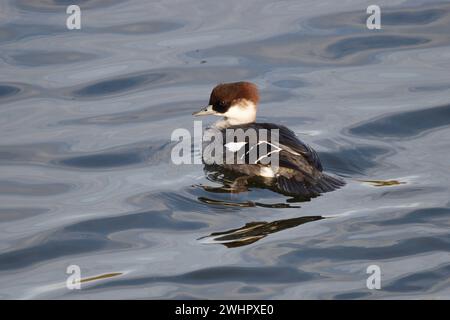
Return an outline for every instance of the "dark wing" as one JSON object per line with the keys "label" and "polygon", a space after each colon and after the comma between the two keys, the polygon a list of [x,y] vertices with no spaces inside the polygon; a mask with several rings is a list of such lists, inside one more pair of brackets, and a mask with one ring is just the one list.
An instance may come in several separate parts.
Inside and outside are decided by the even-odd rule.
{"label": "dark wing", "polygon": [[324,171],[319,158],[316,152],[309,146],[298,139],[293,131],[283,126],[278,126],[280,129],[280,148],[281,148],[287,151],[292,150],[297,153],[302,155],[311,166],[315,167],[318,171]]}
{"label": "dark wing", "polygon": [[[277,185],[280,190],[291,195],[302,196],[307,198],[316,196],[323,192],[328,192],[344,186],[345,182],[338,178],[329,175],[322,172],[323,170],[321,163],[317,154],[313,149],[299,140],[291,130],[283,126],[278,126],[280,135],[280,148],[283,148],[279,155],[280,172],[277,178]],[[294,172],[289,171],[293,168]]]}
{"label": "dark wing", "polygon": [[[256,130],[263,129],[269,130],[278,129],[279,136],[278,143],[271,139],[271,134],[269,133],[262,138],[258,133],[258,145],[267,139],[271,144],[276,145],[280,149],[278,153],[279,169],[275,185],[282,193],[308,198],[316,196],[323,192],[329,192],[342,186],[346,183],[338,178],[333,177],[322,172],[323,170],[321,163],[317,154],[312,148],[298,139],[293,131],[283,126],[269,123],[253,123],[242,126],[230,127],[230,129],[235,128],[239,128],[245,130],[251,128]],[[251,144],[246,144],[246,152],[251,148]],[[251,166],[244,166],[247,168]]]}
{"label": "dark wing", "polygon": [[298,139],[293,131],[284,126],[270,123],[254,123],[247,126],[257,129],[279,129],[279,146],[282,150],[279,156],[280,166],[282,166],[294,169],[302,170],[302,168],[297,168],[295,163],[298,162],[298,157],[302,156],[310,166],[312,166],[319,171],[323,170],[320,160],[316,152],[309,146]]}

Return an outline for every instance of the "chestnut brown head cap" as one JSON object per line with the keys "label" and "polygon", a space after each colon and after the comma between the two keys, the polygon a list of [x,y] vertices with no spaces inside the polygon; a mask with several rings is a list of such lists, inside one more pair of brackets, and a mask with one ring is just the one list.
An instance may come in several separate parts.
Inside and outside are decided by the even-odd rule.
{"label": "chestnut brown head cap", "polygon": [[256,106],[259,101],[259,96],[258,89],[256,85],[250,82],[234,82],[232,83],[225,83],[217,85],[213,90],[210,97],[209,104],[213,106],[213,110],[219,113],[224,113],[233,105],[239,103],[240,100],[244,99],[251,102]]}

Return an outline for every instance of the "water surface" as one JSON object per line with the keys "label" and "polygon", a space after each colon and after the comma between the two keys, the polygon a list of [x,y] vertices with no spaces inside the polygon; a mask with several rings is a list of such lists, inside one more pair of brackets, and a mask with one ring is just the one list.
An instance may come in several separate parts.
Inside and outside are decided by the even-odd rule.
{"label": "water surface", "polygon": [[[29,298],[100,299],[148,298],[291,299],[312,298],[339,299],[450,298],[450,166],[450,1],[377,1],[382,9],[382,30],[369,30],[365,27],[366,9],[373,2],[361,1],[189,1],[166,1],[162,2],[98,0],[78,1],[82,11],[82,30],[66,30],[66,0],[9,1],[0,6],[0,298]],[[170,162],[172,130],[179,128],[194,129],[191,113],[206,103],[211,89],[218,82],[249,80],[259,85],[262,94],[258,120],[285,124],[318,151],[326,171],[347,179],[346,187],[303,203],[265,189],[252,188],[242,193],[217,192],[221,186],[204,175],[202,165],[175,165]],[[65,286],[68,265],[79,265],[82,273],[82,289],[70,291]],[[366,267],[376,264],[382,269],[382,290],[368,290]]]}

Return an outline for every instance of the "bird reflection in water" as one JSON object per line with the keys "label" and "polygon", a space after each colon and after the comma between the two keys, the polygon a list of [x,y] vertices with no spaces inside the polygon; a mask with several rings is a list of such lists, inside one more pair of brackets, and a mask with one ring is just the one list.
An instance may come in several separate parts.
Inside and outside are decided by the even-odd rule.
{"label": "bird reflection in water", "polygon": [[[313,198],[320,195],[306,195],[304,194],[294,195],[284,192],[274,184],[272,179],[256,176],[251,177],[244,175],[240,175],[228,170],[221,169],[220,167],[213,165],[205,165],[204,170],[207,180],[221,185],[216,187],[204,185],[195,185],[206,191],[212,193],[223,193],[232,195],[250,191],[253,189],[266,189],[284,196],[289,197],[286,201],[289,203],[295,203],[309,201]],[[287,208],[292,207],[297,208],[300,206],[291,206],[288,204],[266,204],[249,202],[249,205],[241,205],[244,206],[256,206],[272,208]],[[217,201],[212,199],[202,198],[200,201],[212,204]],[[231,203],[221,203],[225,205],[234,205]],[[237,206],[241,206],[240,204],[236,204]]]}
{"label": "bird reflection in water", "polygon": [[219,243],[229,248],[233,248],[248,245],[266,237],[267,235],[298,226],[306,223],[324,219],[324,217],[318,216],[307,216],[303,217],[300,217],[269,222],[264,221],[258,222],[251,222],[246,224],[241,228],[212,233],[208,236],[203,237],[199,239],[204,243]]}
{"label": "bird reflection in water", "polygon": [[[301,208],[293,203],[308,201],[312,198],[300,197],[293,197],[284,193],[285,196],[290,196],[286,203],[265,203],[254,201],[233,201],[233,198],[239,193],[251,191],[252,188],[259,189],[268,189],[279,194],[284,194],[260,177],[248,179],[248,177],[236,175],[230,172],[218,171],[209,166],[205,166],[204,169],[208,180],[219,184],[222,186],[215,186],[197,185],[207,192],[219,194],[230,194],[230,200],[216,199],[203,196],[197,198],[200,202],[212,205],[234,207],[249,207],[280,208]],[[248,245],[266,237],[270,234],[299,226],[306,223],[325,219],[321,216],[305,216],[294,218],[277,220],[270,222],[264,221],[250,222],[246,224],[241,228],[212,233],[210,235],[199,238],[202,243],[209,244],[222,244],[228,248],[233,248]]]}

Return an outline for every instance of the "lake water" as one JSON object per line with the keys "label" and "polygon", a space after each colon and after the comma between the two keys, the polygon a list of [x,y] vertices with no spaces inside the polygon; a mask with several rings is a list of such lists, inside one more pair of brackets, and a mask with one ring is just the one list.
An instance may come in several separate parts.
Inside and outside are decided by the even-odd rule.
{"label": "lake water", "polygon": [[[0,298],[124,299],[158,298],[287,299],[316,298],[335,299],[450,298],[450,2],[380,0],[382,30],[366,29],[366,8],[374,1],[223,1],[9,0],[0,5]],[[318,151],[326,172],[341,176],[348,182],[344,188],[301,203],[271,191],[256,189],[236,194],[211,192],[207,187],[219,186],[206,178],[201,165],[174,165],[171,161],[171,133],[177,128],[194,129],[191,113],[207,103],[211,88],[218,83],[243,80],[254,81],[262,91],[259,119],[285,125]],[[82,11],[81,31],[66,29],[66,5],[79,3]],[[369,290],[366,285],[368,266],[377,265],[381,270],[381,290]],[[82,290],[66,289],[69,265],[81,267]]]}

